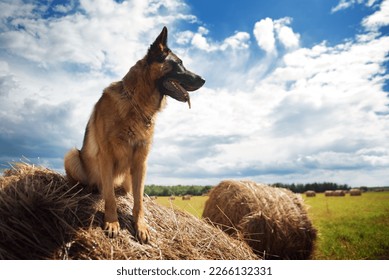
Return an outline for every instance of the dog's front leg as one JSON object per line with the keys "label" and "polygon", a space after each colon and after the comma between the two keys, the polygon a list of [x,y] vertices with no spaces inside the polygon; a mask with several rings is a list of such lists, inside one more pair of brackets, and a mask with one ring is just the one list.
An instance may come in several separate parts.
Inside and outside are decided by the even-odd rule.
{"label": "dog's front leg", "polygon": [[135,222],[135,226],[137,237],[140,243],[148,243],[150,239],[150,233],[148,227],[145,222],[144,218],[143,201],[144,183],[146,171],[146,164],[147,154],[148,150],[146,146],[138,146],[135,150],[133,163],[131,168],[132,182],[132,188],[134,200],[133,214]]}
{"label": "dog's front leg", "polygon": [[113,178],[113,173],[109,166],[113,166],[108,164],[104,166],[104,161],[100,159],[99,165],[100,163],[101,181],[101,189],[103,198],[105,203],[104,224],[104,229],[109,237],[115,237],[119,234],[120,226],[118,220],[116,200],[115,197]]}

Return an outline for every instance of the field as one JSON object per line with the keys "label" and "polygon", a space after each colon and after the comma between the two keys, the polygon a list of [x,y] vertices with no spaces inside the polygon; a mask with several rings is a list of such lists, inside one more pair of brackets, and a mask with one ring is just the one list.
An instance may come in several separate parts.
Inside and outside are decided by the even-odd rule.
{"label": "field", "polygon": [[[352,259],[356,260],[361,259],[389,259],[389,192],[367,192],[361,196],[351,197],[348,195],[344,197],[326,197],[322,194],[319,194],[315,197],[306,197],[303,195],[305,201],[309,208],[308,213],[314,225],[319,231],[319,236],[314,258],[323,260]],[[183,200],[179,197],[172,201],[167,197],[158,197],[156,202],[169,207],[175,207],[188,212],[197,217],[201,217],[205,202],[208,197],[192,197],[191,200]]]}

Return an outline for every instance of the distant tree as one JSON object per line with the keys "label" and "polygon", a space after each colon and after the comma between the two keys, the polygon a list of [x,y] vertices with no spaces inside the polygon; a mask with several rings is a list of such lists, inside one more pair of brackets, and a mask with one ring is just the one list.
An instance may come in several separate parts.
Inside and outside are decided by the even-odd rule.
{"label": "distant tree", "polygon": [[317,192],[323,192],[327,190],[338,190],[336,189],[347,190],[351,188],[346,184],[344,185],[339,185],[335,183],[327,182],[320,183],[314,182],[316,183],[296,184],[294,183],[290,184],[276,183],[271,186],[277,187],[286,188],[296,193],[304,193],[304,192],[309,190]]}
{"label": "distant tree", "polygon": [[179,196],[188,195],[199,196],[205,193],[209,192],[209,190],[213,187],[211,186],[195,186],[197,185],[187,186],[180,185],[172,186],[166,186],[150,185],[146,185],[145,188],[145,193],[150,196],[169,196],[174,195]]}

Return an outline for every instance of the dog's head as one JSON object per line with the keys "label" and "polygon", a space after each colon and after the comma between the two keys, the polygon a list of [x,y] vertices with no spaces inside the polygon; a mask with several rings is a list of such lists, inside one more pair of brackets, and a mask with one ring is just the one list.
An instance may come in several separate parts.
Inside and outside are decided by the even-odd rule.
{"label": "dog's head", "polygon": [[205,82],[201,77],[187,70],[183,65],[183,61],[169,49],[167,45],[167,38],[168,32],[165,26],[162,31],[153,44],[151,45],[146,57],[147,61],[151,68],[153,73],[157,73],[156,81],[159,90],[162,95],[167,95],[181,102],[188,102],[190,108],[190,97],[188,91],[194,91],[200,88]]}

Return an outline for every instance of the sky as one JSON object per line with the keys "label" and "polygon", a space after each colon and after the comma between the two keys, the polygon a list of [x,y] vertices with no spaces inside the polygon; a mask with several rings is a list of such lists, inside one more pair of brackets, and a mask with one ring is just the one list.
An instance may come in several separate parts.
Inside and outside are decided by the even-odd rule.
{"label": "sky", "polygon": [[169,47],[183,60],[186,67],[204,78],[207,82],[201,89],[191,94],[192,108],[168,97],[168,106],[158,116],[152,149],[148,161],[147,184],[213,185],[224,179],[249,179],[265,183],[289,183],[332,182],[354,186],[389,186],[389,0],[276,0],[272,1],[170,0],[132,0],[124,1],[102,0],[58,1],[0,0],[0,168],[21,160],[45,166],[63,172],[63,157],[71,147],[81,148],[85,127],[94,105],[110,83],[121,79],[132,65],[146,54],[148,48],[164,26],[169,28]]}

